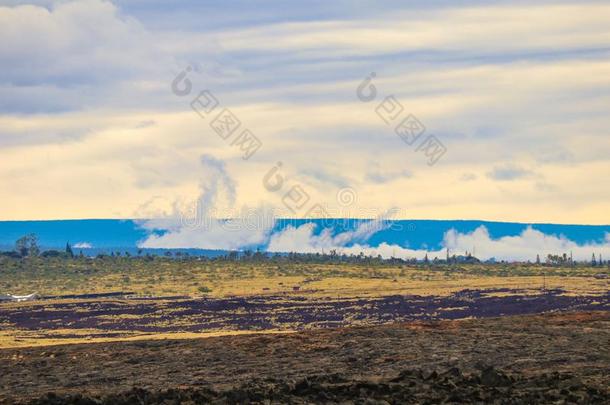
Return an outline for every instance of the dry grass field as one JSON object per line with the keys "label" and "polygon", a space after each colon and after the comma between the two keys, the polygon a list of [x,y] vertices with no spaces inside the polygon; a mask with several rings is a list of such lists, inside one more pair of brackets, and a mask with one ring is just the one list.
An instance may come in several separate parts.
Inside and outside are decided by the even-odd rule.
{"label": "dry grass field", "polygon": [[562,401],[596,403],[609,399],[603,371],[608,364],[607,344],[610,297],[607,267],[556,267],[529,265],[346,263],[303,263],[287,261],[244,261],[155,258],[30,258],[22,260],[0,257],[0,294],[40,294],[37,300],[22,302],[0,302],[0,403],[62,404],[261,403],[314,403],[377,399],[379,403],[499,402],[507,395],[529,403]]}
{"label": "dry grass field", "polygon": [[23,260],[0,258],[0,291],[16,294],[39,293],[42,299],[33,301],[0,303],[0,347],[23,347],[84,342],[88,343],[126,340],[205,337],[249,333],[294,332],[308,329],[373,325],[414,320],[452,319],[575,310],[603,310],[609,307],[607,268],[591,267],[556,267],[500,264],[494,265],[471,264],[455,265],[401,265],[382,263],[321,263],[215,261],[190,259],[105,257],[100,258],[50,259],[34,258]]}
{"label": "dry grass field", "polygon": [[118,292],[129,292],[139,296],[201,296],[217,298],[266,294],[274,295],[306,290],[308,296],[331,297],[378,296],[401,294],[430,295],[448,295],[464,289],[512,288],[538,292],[543,289],[559,288],[570,294],[602,294],[608,291],[610,279],[596,278],[599,274],[610,275],[608,267],[553,267],[530,265],[506,264],[489,265],[475,264],[443,265],[337,264],[207,261],[193,259],[180,260],[157,257],[151,260],[140,258],[106,258],[102,259],[78,258],[69,260],[35,258],[24,260],[0,258],[0,293],[27,294],[34,292],[44,296],[53,296]]}

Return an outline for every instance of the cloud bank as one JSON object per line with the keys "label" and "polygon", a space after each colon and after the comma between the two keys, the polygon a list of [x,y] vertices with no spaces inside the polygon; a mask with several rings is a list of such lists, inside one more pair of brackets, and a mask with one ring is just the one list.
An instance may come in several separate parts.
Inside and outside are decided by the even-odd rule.
{"label": "cloud bank", "polygon": [[[282,229],[275,229],[275,211],[266,206],[251,209],[246,206],[227,215],[219,215],[218,207],[235,207],[237,184],[228,172],[225,162],[205,153],[200,158],[202,176],[199,187],[199,196],[192,205],[179,200],[172,201],[170,213],[154,211],[152,218],[140,221],[140,226],[149,232],[149,236],[137,245],[143,248],[189,248],[231,250],[258,248],[271,252],[329,253],[332,249],[342,254],[381,256],[385,258],[395,257],[404,259],[445,258],[447,253],[451,255],[465,255],[469,252],[481,260],[534,261],[538,254],[543,261],[548,254],[558,255],[567,254],[580,261],[590,259],[592,254],[610,259],[610,233],[606,233],[605,241],[578,244],[562,235],[548,235],[529,226],[519,234],[493,238],[485,226],[481,226],[469,233],[462,233],[452,228],[445,232],[440,247],[433,249],[414,249],[381,241],[376,247],[367,242],[379,232],[391,228],[392,224],[390,218],[400,211],[396,208],[389,210],[375,219],[359,222],[355,229],[337,229],[331,226],[318,228],[321,223],[307,222],[297,226],[288,223]],[[143,206],[143,210],[150,210],[154,203],[154,199]],[[324,223],[332,224],[333,219],[328,219]]]}
{"label": "cloud bank", "polygon": [[[423,259],[426,255],[431,259],[435,258],[444,259],[448,248],[450,255],[464,255],[468,252],[475,253],[476,257],[483,260],[493,259],[511,261],[535,261],[538,254],[543,262],[548,254],[561,255],[566,253],[569,257],[572,253],[574,259],[580,261],[590,260],[593,253],[599,258],[600,253],[605,259],[610,258],[610,234],[606,234],[606,240],[601,243],[592,243],[580,245],[562,236],[548,235],[529,227],[520,234],[515,236],[504,236],[493,240],[485,226],[481,226],[471,233],[461,233],[451,229],[445,233],[442,248],[435,250],[411,249],[396,245],[382,243],[375,247],[364,244],[358,244],[347,247],[332,247],[347,254],[358,254],[362,252],[367,255],[380,255],[385,258],[396,257],[406,259],[412,258]],[[311,238],[315,244],[316,237]],[[332,248],[325,245],[326,250]]]}
{"label": "cloud bank", "polygon": [[[144,247],[167,248],[197,248],[231,250],[239,250],[257,247],[269,252],[286,253],[290,252],[309,253],[328,253],[333,249],[340,254],[376,256],[423,260],[423,257],[445,259],[448,250],[450,255],[465,255],[469,252],[482,260],[494,259],[498,261],[535,261],[538,254],[543,262],[548,254],[557,255],[566,254],[579,261],[590,260],[593,253],[598,258],[610,259],[610,233],[606,233],[605,241],[579,244],[561,235],[548,235],[529,226],[519,234],[495,238],[491,237],[486,227],[482,226],[469,233],[462,233],[452,229],[445,232],[440,248],[432,249],[413,249],[395,244],[382,242],[375,246],[366,243],[374,234],[390,227],[392,223],[381,220],[373,220],[360,223],[356,229],[334,233],[332,228],[320,228],[318,223],[308,222],[299,226],[289,225],[282,229],[273,230],[273,223],[269,221],[268,226],[261,226],[257,221],[247,220],[239,219],[221,220],[211,219],[205,227],[192,228],[183,224],[161,236],[152,235],[139,246]],[[253,218],[268,214],[261,211],[252,211]]]}

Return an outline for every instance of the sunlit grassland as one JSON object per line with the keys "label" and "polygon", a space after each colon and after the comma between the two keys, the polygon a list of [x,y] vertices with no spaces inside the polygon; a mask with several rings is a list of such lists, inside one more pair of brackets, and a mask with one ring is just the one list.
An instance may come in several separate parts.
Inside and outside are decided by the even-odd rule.
{"label": "sunlit grassland", "polygon": [[[281,334],[291,333],[294,331],[280,330],[250,331],[222,330],[218,330],[207,332],[181,332],[159,333],[135,333],[132,331],[124,331],[123,335],[115,337],[108,337],[98,336],[104,331],[83,329],[79,330],[75,329],[67,329],[65,330],[41,331],[35,331],[25,330],[21,331],[9,330],[0,330],[0,349],[11,348],[64,345],[69,344],[96,343],[124,341],[123,342],[146,340],[186,339],[214,337],[216,336],[264,334],[274,333]],[[58,337],[63,332],[74,336],[68,338]],[[19,360],[19,356],[15,355],[13,360]]]}
{"label": "sunlit grassland", "polygon": [[56,295],[121,292],[130,292],[136,295],[171,296],[197,296],[220,297],[271,294],[302,294],[333,297],[364,296],[379,296],[396,294],[443,295],[466,289],[500,288],[523,289],[536,292],[542,289],[561,288],[572,294],[597,294],[608,292],[608,279],[599,278],[600,274],[609,275],[608,267],[558,267],[518,264],[459,264],[455,265],[347,264],[236,261],[220,260],[174,259],[157,257],[153,259],[137,258],[108,257],[101,259],[79,258],[70,259],[56,258],[30,258],[22,260],[0,257],[0,293],[27,294],[34,292],[47,296]]}
{"label": "sunlit grassland", "polygon": [[[36,319],[51,320],[43,327],[18,327],[16,323],[0,323],[0,348],[104,341],[200,337],[239,333],[258,333],[256,326],[240,332],[228,320],[240,313],[246,320],[251,312],[241,304],[224,309],[214,309],[211,314],[191,313],[187,303],[194,301],[170,298],[176,296],[219,298],[242,296],[256,296],[251,302],[266,301],[264,295],[269,295],[269,305],[275,309],[262,313],[274,327],[264,332],[297,330],[297,324],[276,322],[282,315],[282,311],[298,311],[298,305],[305,303],[330,305],[334,302],[346,302],[355,297],[358,307],[344,313],[345,322],[351,326],[366,325],[367,319],[360,316],[376,298],[398,295],[447,296],[462,290],[487,290],[485,296],[503,295],[540,294],[543,289],[563,289],[567,295],[602,295],[609,291],[608,267],[583,266],[558,267],[529,264],[393,264],[385,262],[369,263],[304,263],[285,260],[246,261],[182,259],[161,257],[137,258],[114,257],[96,258],[37,258],[17,259],[0,257],[0,294],[27,294],[36,292],[44,297],[119,292],[133,294],[135,297],[69,298],[50,298],[39,301],[1,303],[0,310],[8,314],[25,314]],[[201,325],[201,332],[189,332],[192,325]],[[154,300],[141,300],[141,296],[155,296]],[[287,302],[288,307],[272,306]],[[134,323],[146,327],[128,327]],[[148,331],[149,326],[160,331]]]}

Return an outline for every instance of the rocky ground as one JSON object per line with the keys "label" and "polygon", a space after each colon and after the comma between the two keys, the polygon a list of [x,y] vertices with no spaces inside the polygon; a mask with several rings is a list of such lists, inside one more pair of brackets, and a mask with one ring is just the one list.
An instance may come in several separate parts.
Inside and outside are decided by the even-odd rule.
{"label": "rocky ground", "polygon": [[304,331],[299,333],[232,336],[200,339],[83,344],[0,350],[0,403],[71,404],[117,404],[270,403],[460,403],[610,403],[610,311],[547,314],[464,320],[422,321],[385,325]]}

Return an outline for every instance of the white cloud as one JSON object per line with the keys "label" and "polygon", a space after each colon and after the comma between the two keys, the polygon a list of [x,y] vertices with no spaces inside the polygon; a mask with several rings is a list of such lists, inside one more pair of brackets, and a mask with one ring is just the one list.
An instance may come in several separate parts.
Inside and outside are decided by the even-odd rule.
{"label": "white cloud", "polygon": [[451,7],[438,9],[396,10],[367,19],[296,22],[281,23],[228,32],[222,36],[221,43],[228,50],[290,51],[310,57],[332,54],[343,56],[381,54],[409,50],[413,51],[429,49],[457,50],[473,55],[482,51],[507,52],[513,51],[556,49],[559,43],[564,49],[579,46],[584,42],[594,46],[605,46],[607,41],[599,36],[609,34],[605,18],[610,8],[605,4],[586,3],[577,5],[495,6],[481,6]]}
{"label": "white cloud", "polygon": [[529,227],[520,234],[515,236],[506,236],[494,239],[489,234],[487,229],[483,225],[471,233],[460,233],[454,230],[450,230],[445,233],[441,248],[437,250],[411,249],[383,242],[378,246],[371,246],[365,243],[358,243],[347,246],[354,239],[346,238],[334,238],[329,236],[330,230],[324,229],[316,236],[314,225],[310,223],[302,225],[298,228],[290,227],[271,236],[269,247],[269,251],[286,252],[294,251],[307,253],[327,251],[334,249],[341,253],[357,255],[362,252],[366,255],[380,255],[385,258],[396,257],[406,259],[412,258],[423,259],[427,254],[430,259],[437,257],[444,259],[448,248],[451,255],[464,255],[468,252],[475,253],[477,257],[484,260],[494,258],[498,260],[517,261],[534,261],[538,253],[543,261],[547,254],[572,254],[575,260],[589,260],[593,252],[597,255],[602,254],[606,259],[610,257],[610,233],[606,235],[606,240],[602,243],[591,243],[580,245],[562,236],[548,235]]}
{"label": "white cloud", "polygon": [[317,225],[313,223],[306,223],[298,227],[290,225],[284,229],[271,235],[268,242],[267,250],[271,252],[304,252],[302,253],[328,251],[332,249],[339,249],[347,245],[368,240],[371,236],[380,231],[390,226],[385,220],[387,214],[379,218],[361,223],[353,230],[340,232],[334,236],[330,228],[323,228],[319,234],[315,234]]}
{"label": "white cloud", "polygon": [[92,248],[93,246],[91,243],[87,242],[78,242],[73,245],[73,248],[81,249]]}
{"label": "white cloud", "polygon": [[517,166],[511,165],[506,165],[504,166],[498,166],[493,168],[493,170],[487,173],[488,177],[494,180],[503,181],[509,181],[523,178],[532,175],[532,172],[526,169]]}
{"label": "white cloud", "polygon": [[0,72],[0,111],[20,114],[39,113],[54,113],[66,111],[98,109],[117,110],[128,108],[132,110],[162,106],[166,108],[172,97],[167,84],[175,73],[186,65],[184,53],[204,59],[210,55],[210,41],[202,41],[186,50],[182,49],[183,43],[190,43],[184,34],[175,38],[171,33],[157,33],[149,30],[137,19],[125,13],[111,1],[95,0],[56,1],[46,7],[27,4],[10,7],[0,6],[0,62],[3,68]]}
{"label": "white cloud", "polygon": [[579,245],[563,236],[549,235],[543,233],[530,227],[526,228],[521,234],[514,236],[505,236],[497,239],[493,239],[486,228],[482,226],[471,233],[462,234],[453,230],[445,234],[443,245],[454,252],[471,252],[476,248],[476,255],[485,259],[491,258],[511,260],[535,260],[537,253],[544,260],[547,254],[568,254],[572,253],[575,259],[584,260],[591,258],[591,254],[600,252],[606,256],[610,255],[610,240],[607,234],[605,243],[591,243],[583,245]]}
{"label": "white cloud", "polygon": [[49,9],[43,7],[27,5],[12,7],[0,7],[0,35],[4,39],[0,44],[0,61],[5,67],[0,75],[0,79],[25,86],[37,84],[67,86],[74,84],[89,84],[101,81],[113,81],[118,77],[123,78],[127,75],[141,74],[153,65],[155,54],[154,47],[145,29],[134,19],[120,14],[116,7],[110,2],[95,0],[83,0],[56,4]]}

